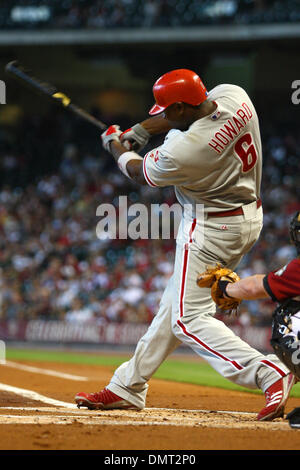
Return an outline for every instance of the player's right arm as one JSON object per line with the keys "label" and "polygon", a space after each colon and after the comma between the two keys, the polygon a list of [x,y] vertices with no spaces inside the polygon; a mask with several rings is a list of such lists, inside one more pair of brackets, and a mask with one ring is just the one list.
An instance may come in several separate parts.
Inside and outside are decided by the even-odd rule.
{"label": "player's right arm", "polygon": [[[133,149],[140,150],[147,144],[151,136],[158,135],[169,132],[171,128],[163,114],[161,114],[147,119],[124,131],[120,136],[120,142],[124,145],[126,141],[131,145]],[[132,159],[127,163],[126,167],[130,178],[139,184],[144,185],[149,184],[145,176],[145,164],[138,160]],[[115,150],[117,149],[117,145],[115,145]]]}
{"label": "player's right arm", "polygon": [[120,142],[127,148],[138,152],[144,148],[148,143],[152,136],[167,133],[171,128],[163,114],[146,119],[146,120],[136,124],[130,128],[121,133],[120,138]]}
{"label": "player's right arm", "polygon": [[256,275],[250,276],[240,280],[234,283],[227,283],[224,294],[230,297],[242,300],[253,300],[265,298],[269,297],[269,293],[265,290],[264,283],[265,274],[258,274]]}
{"label": "player's right arm", "polygon": [[235,283],[223,285],[223,290],[224,296],[228,296],[242,300],[252,300],[270,297],[275,302],[280,302],[286,299],[296,297],[300,295],[300,259],[296,258],[279,270],[271,272],[266,275],[264,274],[260,274],[247,277]]}
{"label": "player's right arm", "polygon": [[151,136],[166,133],[170,130],[171,130],[171,127],[168,122],[165,118],[163,113],[156,116],[154,116],[143,121],[140,124]]}
{"label": "player's right arm", "polygon": [[163,145],[150,151],[142,158],[136,151],[128,150],[120,140],[121,131],[118,125],[112,125],[101,135],[103,146],[106,150],[110,152],[117,163],[121,171],[128,177],[138,183],[143,185],[147,184],[153,187],[161,187],[182,184],[186,179],[185,171],[181,164],[176,161],[169,149],[170,140],[172,143],[172,147],[178,148],[182,139],[182,133],[178,130],[171,130],[166,137]]}

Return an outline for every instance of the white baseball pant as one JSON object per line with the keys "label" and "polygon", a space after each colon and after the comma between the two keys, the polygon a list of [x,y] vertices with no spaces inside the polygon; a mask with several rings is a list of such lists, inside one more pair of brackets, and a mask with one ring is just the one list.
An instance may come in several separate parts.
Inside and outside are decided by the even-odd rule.
{"label": "white baseball pant", "polygon": [[243,207],[244,215],[222,218],[207,218],[200,223],[197,219],[183,220],[178,233],[174,270],[162,297],[158,311],[145,335],[139,340],[132,358],[117,368],[107,388],[118,395],[141,409],[145,407],[148,382],[163,361],[182,343],[190,347],[224,377],[239,385],[253,389],[259,388],[264,391],[277,380],[290,372],[274,354],[264,355],[257,351],[237,336],[221,321],[215,318],[216,307],[211,297],[210,289],[199,288],[196,283],[197,274],[204,271],[207,265],[213,265],[218,262],[234,270],[244,256],[258,239],[262,226],[262,209],[256,207],[256,202]]}

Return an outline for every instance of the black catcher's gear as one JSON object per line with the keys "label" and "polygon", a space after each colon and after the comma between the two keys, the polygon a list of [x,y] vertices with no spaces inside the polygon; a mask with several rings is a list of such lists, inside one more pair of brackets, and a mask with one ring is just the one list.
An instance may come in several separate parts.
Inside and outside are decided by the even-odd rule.
{"label": "black catcher's gear", "polygon": [[272,336],[270,341],[275,353],[278,357],[300,381],[300,330],[297,333],[293,332],[292,323],[292,316],[300,312],[300,301],[290,299],[277,307],[273,314],[272,321]]}
{"label": "black catcher's gear", "polygon": [[298,255],[300,255],[300,212],[297,212],[291,221],[290,226],[290,237],[292,242],[295,246],[297,250]]}

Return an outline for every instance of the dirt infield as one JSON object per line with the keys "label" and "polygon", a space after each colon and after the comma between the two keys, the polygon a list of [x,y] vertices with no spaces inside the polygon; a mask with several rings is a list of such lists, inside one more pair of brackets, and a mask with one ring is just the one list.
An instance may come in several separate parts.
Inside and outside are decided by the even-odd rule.
{"label": "dirt infield", "polygon": [[[300,430],[291,429],[286,419],[277,419],[272,422],[260,423],[256,421],[256,414],[264,406],[264,397],[260,395],[151,379],[146,410],[141,411],[123,410],[97,411],[79,410],[72,401],[77,391],[97,391],[107,384],[114,369],[105,367],[52,363],[40,363],[18,362],[0,366],[0,450],[298,450],[300,446]],[[299,399],[290,398],[285,412],[289,412],[299,404]],[[26,364],[27,368],[19,368]]]}

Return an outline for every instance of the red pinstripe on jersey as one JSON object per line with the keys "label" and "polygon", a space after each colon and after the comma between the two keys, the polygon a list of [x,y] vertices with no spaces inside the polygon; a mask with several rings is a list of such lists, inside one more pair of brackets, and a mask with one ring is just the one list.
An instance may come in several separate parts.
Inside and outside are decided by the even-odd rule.
{"label": "red pinstripe on jersey", "polygon": [[157,185],[150,180],[152,179],[150,179],[146,169],[146,160],[149,155],[149,153],[152,153],[150,152],[146,154],[143,160],[143,170],[145,178],[148,184],[153,187],[157,187]]}

